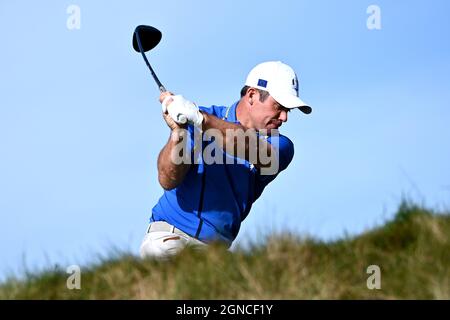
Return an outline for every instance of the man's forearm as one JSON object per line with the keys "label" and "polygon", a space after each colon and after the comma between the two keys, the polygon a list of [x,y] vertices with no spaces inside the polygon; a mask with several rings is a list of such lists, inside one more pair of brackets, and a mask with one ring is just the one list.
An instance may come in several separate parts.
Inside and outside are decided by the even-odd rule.
{"label": "man's forearm", "polygon": [[[262,161],[260,150],[265,154],[265,158],[271,159],[274,154],[272,147],[266,140],[259,137],[255,129],[249,129],[239,124],[232,123],[222,120],[217,117],[204,112],[202,112],[204,118],[202,128],[207,133],[212,132],[216,140],[215,142],[226,152],[236,157],[243,158],[248,161],[259,167],[267,166],[269,161]],[[216,135],[219,131],[220,135]]]}
{"label": "man's forearm", "polygon": [[[174,188],[178,186],[183,180],[190,167],[190,164],[184,162],[178,163],[180,161],[175,161],[176,158],[183,155],[177,154],[179,147],[178,147],[180,143],[186,143],[186,139],[181,137],[182,130],[172,130],[168,141],[161,151],[158,157],[157,165],[158,169],[158,179],[160,184],[165,190],[169,190]],[[185,148],[181,148],[181,152],[185,151]]]}

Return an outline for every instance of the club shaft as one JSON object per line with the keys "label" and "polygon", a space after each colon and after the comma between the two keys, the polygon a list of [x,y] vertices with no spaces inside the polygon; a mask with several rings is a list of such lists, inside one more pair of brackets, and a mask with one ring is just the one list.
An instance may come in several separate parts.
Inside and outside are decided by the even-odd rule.
{"label": "club shaft", "polygon": [[150,64],[144,52],[140,39],[139,34],[136,34],[138,46],[146,64],[148,67],[151,73],[153,78],[158,86],[161,93],[165,92],[167,91],[158,78],[156,74]]}
{"label": "club shaft", "polygon": [[162,84],[151,66],[146,57],[145,53],[141,51],[141,53],[151,73],[151,74],[155,81],[157,85],[158,86],[161,93],[166,91],[165,87]]}

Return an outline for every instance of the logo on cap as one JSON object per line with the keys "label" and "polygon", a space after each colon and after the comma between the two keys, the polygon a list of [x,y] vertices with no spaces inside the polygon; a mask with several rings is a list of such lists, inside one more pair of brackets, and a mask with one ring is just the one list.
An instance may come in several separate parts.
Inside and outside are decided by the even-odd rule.
{"label": "logo on cap", "polygon": [[259,79],[258,82],[258,86],[266,88],[267,86],[267,81],[262,79]]}
{"label": "logo on cap", "polygon": [[294,88],[297,93],[298,96],[298,86],[299,88],[297,76],[294,76],[296,77],[292,79],[292,84]]}

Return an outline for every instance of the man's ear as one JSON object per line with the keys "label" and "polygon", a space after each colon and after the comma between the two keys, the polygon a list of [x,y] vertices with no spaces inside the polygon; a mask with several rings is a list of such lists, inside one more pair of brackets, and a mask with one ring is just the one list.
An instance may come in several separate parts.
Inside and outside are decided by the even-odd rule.
{"label": "man's ear", "polygon": [[257,93],[256,89],[252,88],[249,88],[247,92],[248,94],[248,100],[250,105],[254,105],[253,104],[254,99],[256,99],[256,93]]}

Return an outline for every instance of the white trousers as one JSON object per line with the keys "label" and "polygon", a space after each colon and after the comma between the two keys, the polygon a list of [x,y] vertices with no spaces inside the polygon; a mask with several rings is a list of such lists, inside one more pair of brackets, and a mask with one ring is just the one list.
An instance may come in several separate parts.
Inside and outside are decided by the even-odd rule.
{"label": "white trousers", "polygon": [[150,257],[160,259],[168,258],[178,253],[187,246],[193,246],[196,248],[206,248],[207,244],[200,241],[177,229],[166,222],[159,221],[150,223],[145,236],[140,247],[140,254],[141,258],[146,258]]}

